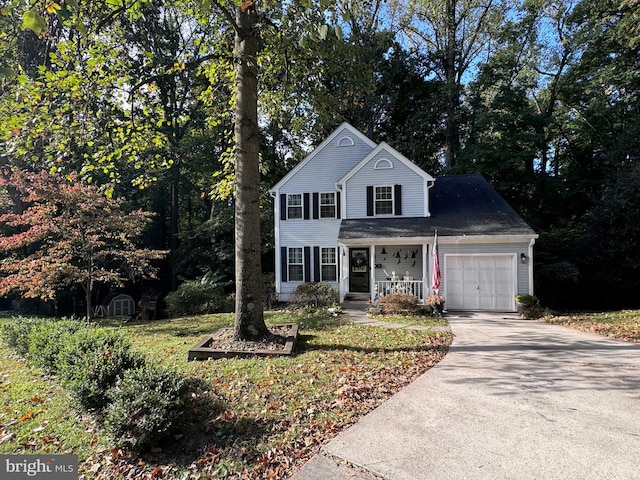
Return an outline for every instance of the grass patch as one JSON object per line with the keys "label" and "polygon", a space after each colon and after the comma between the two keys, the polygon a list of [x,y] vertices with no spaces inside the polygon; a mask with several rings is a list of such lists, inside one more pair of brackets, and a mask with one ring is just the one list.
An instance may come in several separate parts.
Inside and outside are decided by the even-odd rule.
{"label": "grass patch", "polygon": [[438,327],[447,326],[448,324],[445,317],[430,315],[420,315],[416,316],[408,315],[373,315],[372,318],[377,321],[409,325],[423,326],[426,327]]}
{"label": "grass patch", "polygon": [[[267,323],[298,323],[300,331],[296,356],[187,362],[188,349],[204,335],[233,324],[233,316],[226,314],[200,316],[141,323],[102,322],[104,326],[124,332],[136,349],[159,364],[179,370],[196,387],[191,398],[193,421],[175,436],[170,443],[139,456],[109,448],[91,421],[73,413],[69,397],[51,378],[44,375],[4,347],[0,347],[0,403],[8,406],[2,413],[2,428],[10,430],[10,437],[0,436],[0,453],[77,453],[81,461],[80,474],[85,478],[107,479],[142,478],[189,478],[286,479],[318,450],[321,445],[368,412],[439,361],[445,354],[451,339],[449,333],[392,329],[352,324],[342,319],[311,315],[266,312]],[[426,318],[408,322],[409,317],[403,317],[403,323],[431,320]],[[31,417],[21,420],[31,409]]]}
{"label": "grass patch", "polygon": [[52,381],[50,377],[12,353],[5,346],[0,344],[0,406],[0,454],[76,453],[81,457],[86,457],[101,444],[101,436],[93,420],[89,417],[74,411],[74,405],[70,395],[58,384]]}
{"label": "grass patch", "polygon": [[561,315],[551,315],[543,317],[540,320],[548,323],[560,325],[600,335],[638,343],[640,343],[640,310],[623,310],[621,311],[594,313],[573,313]]}

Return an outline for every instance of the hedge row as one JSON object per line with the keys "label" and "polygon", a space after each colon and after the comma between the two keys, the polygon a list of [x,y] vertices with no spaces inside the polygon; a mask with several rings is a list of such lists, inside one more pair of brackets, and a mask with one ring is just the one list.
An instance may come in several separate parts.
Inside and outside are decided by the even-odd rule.
{"label": "hedge row", "polygon": [[141,450],[156,444],[172,434],[186,411],[187,387],[185,379],[176,373],[151,364],[138,352],[134,351],[124,335],[82,321],[18,318],[4,325],[3,336],[7,344],[20,354],[28,357],[31,362],[57,377],[72,393],[79,406],[96,417],[114,444],[136,450]]}

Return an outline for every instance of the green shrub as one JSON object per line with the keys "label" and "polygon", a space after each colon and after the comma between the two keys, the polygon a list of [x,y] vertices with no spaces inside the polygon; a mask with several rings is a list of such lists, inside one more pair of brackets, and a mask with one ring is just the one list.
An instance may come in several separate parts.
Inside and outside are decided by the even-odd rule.
{"label": "green shrub", "polygon": [[548,314],[549,310],[541,306],[539,299],[534,295],[526,294],[522,294],[515,297],[519,313],[521,313],[522,317],[526,319],[535,319],[540,318]]}
{"label": "green shrub", "polygon": [[110,402],[104,415],[104,427],[107,434],[117,445],[139,450],[159,442],[172,433],[184,415],[187,397],[187,381],[171,371],[147,364],[138,368],[125,371],[123,376],[110,392]]}
{"label": "green shrub", "polygon": [[29,359],[35,364],[50,372],[55,373],[57,368],[57,358],[59,353],[69,341],[73,334],[79,330],[85,328],[91,328],[88,324],[75,320],[49,320],[34,324],[29,333],[29,344],[28,349]]}
{"label": "green shrub", "polygon": [[515,296],[516,302],[526,308],[532,308],[536,306],[539,306],[539,302],[538,298],[534,295],[526,294],[520,294]]}
{"label": "green shrub", "polygon": [[4,325],[2,334],[7,344],[23,354],[29,353],[29,359],[38,365],[56,374],[72,393],[80,406],[97,417],[110,437],[121,446],[137,449],[148,447],[167,437],[184,417],[187,409],[188,387],[187,380],[173,372],[147,364],[141,354],[134,351],[126,338],[121,334],[82,322],[69,320],[35,319],[19,318]]}
{"label": "green shrub", "polygon": [[408,314],[413,315],[425,313],[425,307],[419,303],[416,297],[408,294],[398,293],[393,293],[380,298],[375,304],[380,310],[382,314],[392,315],[397,314]]}
{"label": "green shrub", "polygon": [[46,319],[38,318],[17,317],[3,326],[2,332],[5,343],[16,351],[19,355],[27,355],[29,351],[30,338],[31,330],[37,326],[47,321]]}
{"label": "green shrub", "polygon": [[143,357],[132,349],[129,343],[122,335],[102,329],[94,328],[80,329],[72,335],[68,337],[66,345],[61,349],[57,357],[57,369],[61,378],[75,396],[81,407],[90,412],[99,413],[109,402],[108,393],[125,370],[140,367],[143,363]]}
{"label": "green shrub", "polygon": [[328,284],[316,282],[308,282],[302,284],[297,287],[295,292],[297,299],[297,303],[304,304],[310,304],[315,307],[328,307],[339,304],[339,291]]}
{"label": "green shrub", "polygon": [[221,284],[214,282],[208,281],[203,278],[202,280],[186,281],[181,284],[176,291],[169,293],[165,299],[168,315],[172,317],[191,315],[196,315],[221,312],[230,310],[228,301],[225,295]]}

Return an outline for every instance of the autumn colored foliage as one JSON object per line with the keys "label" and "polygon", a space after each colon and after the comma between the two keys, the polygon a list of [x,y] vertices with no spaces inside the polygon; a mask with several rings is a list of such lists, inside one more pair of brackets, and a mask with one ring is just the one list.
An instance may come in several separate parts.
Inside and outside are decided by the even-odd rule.
{"label": "autumn colored foliage", "polygon": [[117,285],[128,279],[154,277],[156,273],[152,260],[161,258],[165,252],[138,248],[134,242],[150,221],[150,214],[142,211],[126,212],[122,200],[106,197],[97,187],[84,182],[74,175],[66,177],[45,172],[36,173],[14,172],[4,183],[5,187],[21,193],[18,213],[6,213],[0,217],[4,234],[0,235],[0,253],[4,254],[0,269],[0,296],[15,291],[28,298],[54,299],[58,291],[79,285],[84,289],[87,300],[87,317],[91,314],[91,291],[95,282]]}

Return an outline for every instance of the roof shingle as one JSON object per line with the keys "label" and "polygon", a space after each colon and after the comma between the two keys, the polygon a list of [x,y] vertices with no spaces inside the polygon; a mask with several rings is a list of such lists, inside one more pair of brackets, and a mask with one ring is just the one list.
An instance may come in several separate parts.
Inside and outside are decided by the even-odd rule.
{"label": "roof shingle", "polygon": [[533,230],[493,188],[481,175],[472,174],[438,177],[430,191],[430,207],[431,217],[403,218],[380,218],[346,219],[342,221],[338,238],[342,240],[352,240],[362,238],[379,238],[428,237],[433,235],[437,229],[439,236],[475,236],[498,235],[514,235],[537,236]]}

